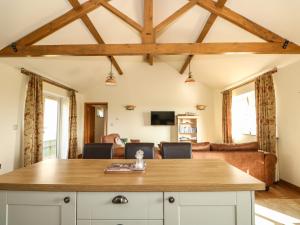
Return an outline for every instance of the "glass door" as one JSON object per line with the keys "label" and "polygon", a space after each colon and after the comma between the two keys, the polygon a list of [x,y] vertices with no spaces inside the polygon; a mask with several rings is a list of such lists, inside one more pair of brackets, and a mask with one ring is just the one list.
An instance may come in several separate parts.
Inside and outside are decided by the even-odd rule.
{"label": "glass door", "polygon": [[44,103],[44,126],[43,147],[43,159],[53,159],[58,158],[59,154],[59,150],[60,140],[60,100],[61,99],[50,96],[45,96]]}

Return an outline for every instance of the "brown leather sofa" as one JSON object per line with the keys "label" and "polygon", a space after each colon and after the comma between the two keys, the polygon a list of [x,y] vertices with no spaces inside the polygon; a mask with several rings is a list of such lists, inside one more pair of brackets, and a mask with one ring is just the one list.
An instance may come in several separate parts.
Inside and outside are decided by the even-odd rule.
{"label": "brown leather sofa", "polygon": [[236,167],[240,169],[254,177],[266,183],[266,190],[272,184],[274,183],[275,175],[275,170],[277,158],[274,154],[264,152],[259,150],[258,144],[257,142],[253,142],[241,144],[217,144],[206,142],[202,143],[192,144],[193,156],[194,159],[222,159]]}

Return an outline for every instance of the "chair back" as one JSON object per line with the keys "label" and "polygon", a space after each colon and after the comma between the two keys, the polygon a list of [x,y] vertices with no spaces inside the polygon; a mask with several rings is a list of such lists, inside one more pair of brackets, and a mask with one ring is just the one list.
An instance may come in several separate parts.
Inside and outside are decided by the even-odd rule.
{"label": "chair back", "polygon": [[125,148],[125,158],[128,159],[135,159],[135,155],[138,150],[140,150],[144,151],[144,159],[153,159],[154,157],[154,143],[126,143]]}
{"label": "chair back", "polygon": [[179,143],[175,142],[173,143],[163,143],[161,144],[162,148],[161,150],[163,159],[191,159],[192,157],[192,148],[191,143]]}
{"label": "chair back", "polygon": [[83,159],[112,159],[113,151],[113,144],[111,143],[92,143],[90,144],[86,144],[84,145],[83,154]]}

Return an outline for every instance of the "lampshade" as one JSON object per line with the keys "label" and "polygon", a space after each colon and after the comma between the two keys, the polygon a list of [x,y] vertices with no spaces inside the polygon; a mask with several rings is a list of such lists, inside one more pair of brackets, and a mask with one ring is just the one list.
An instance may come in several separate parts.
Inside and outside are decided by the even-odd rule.
{"label": "lampshade", "polygon": [[106,85],[111,86],[115,86],[117,83],[116,79],[111,72],[106,78],[105,83]]}
{"label": "lampshade", "polygon": [[189,71],[187,79],[186,78],[185,83],[191,83],[195,82],[194,77],[193,79],[192,73],[190,68],[190,64],[191,60],[189,62]]}
{"label": "lampshade", "polygon": [[192,77],[192,73],[190,72],[186,80],[185,79],[185,83],[191,83],[195,82],[194,78]]}
{"label": "lampshade", "polygon": [[112,60],[110,56],[110,63],[111,61],[110,68],[110,72],[106,78],[105,83],[106,85],[111,86],[115,86],[117,83],[116,79],[113,74],[112,69]]}

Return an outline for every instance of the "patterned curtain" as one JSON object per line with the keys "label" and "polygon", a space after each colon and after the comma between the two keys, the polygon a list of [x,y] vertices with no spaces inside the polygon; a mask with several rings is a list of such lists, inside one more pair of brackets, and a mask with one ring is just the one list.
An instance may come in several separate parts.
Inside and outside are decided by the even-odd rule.
{"label": "patterned curtain", "polygon": [[272,73],[267,73],[257,78],[255,82],[256,100],[257,125],[257,137],[260,149],[267,152],[276,153],[276,110],[275,93],[273,81]]}
{"label": "patterned curtain", "polygon": [[77,137],[77,113],[76,96],[75,91],[71,91],[70,94],[70,101],[69,106],[70,104],[69,113],[69,141],[68,158],[71,159],[76,159],[77,157],[78,148]]}
{"label": "patterned curtain", "polygon": [[24,165],[25,167],[32,164],[36,163],[42,160],[43,152],[43,118],[44,114],[43,91],[43,84],[42,80],[39,76],[35,75],[30,75],[27,92],[25,105],[24,122]]}
{"label": "patterned curtain", "polygon": [[226,143],[231,143],[233,142],[232,137],[232,121],[231,117],[232,99],[232,91],[230,90],[228,90],[223,92],[223,96],[222,113],[222,118],[223,136],[223,142]]}

